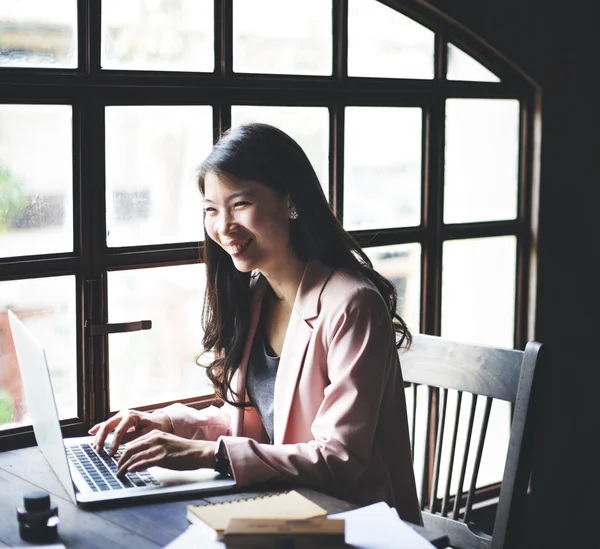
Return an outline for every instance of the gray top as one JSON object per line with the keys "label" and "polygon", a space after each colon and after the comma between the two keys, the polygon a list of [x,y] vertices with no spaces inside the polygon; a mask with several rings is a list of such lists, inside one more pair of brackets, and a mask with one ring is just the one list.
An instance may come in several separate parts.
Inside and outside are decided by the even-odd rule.
{"label": "gray top", "polygon": [[256,408],[260,416],[271,443],[273,443],[274,436],[273,415],[274,388],[277,371],[279,365],[280,357],[270,356],[265,345],[264,334],[261,320],[257,328],[249,358],[247,370],[246,385],[246,389],[251,402]]}

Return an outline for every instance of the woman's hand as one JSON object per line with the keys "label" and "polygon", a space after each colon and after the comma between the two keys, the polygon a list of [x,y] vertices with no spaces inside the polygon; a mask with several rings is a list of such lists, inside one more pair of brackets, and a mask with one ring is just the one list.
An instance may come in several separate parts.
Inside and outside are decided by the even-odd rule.
{"label": "woman's hand", "polygon": [[158,466],[175,470],[189,470],[201,468],[213,468],[215,461],[216,442],[199,440],[191,440],[157,430],[153,430],[128,444],[119,459],[117,473],[118,477],[128,472],[134,472],[154,466]]}
{"label": "woman's hand", "polygon": [[168,415],[163,410],[158,410],[152,413],[126,409],[119,412],[104,422],[95,425],[89,430],[89,434],[96,435],[93,446],[96,451],[104,450],[104,443],[109,433],[114,430],[113,439],[109,452],[111,456],[115,454],[120,445],[131,441],[154,430],[162,431],[170,434],[173,430],[171,421]]}

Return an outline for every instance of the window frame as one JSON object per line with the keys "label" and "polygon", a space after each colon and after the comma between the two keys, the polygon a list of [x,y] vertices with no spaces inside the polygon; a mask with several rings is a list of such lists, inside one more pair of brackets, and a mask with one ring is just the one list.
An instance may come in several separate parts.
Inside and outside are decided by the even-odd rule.
{"label": "window frame", "polygon": [[[420,333],[439,335],[441,327],[442,245],[449,240],[511,235],[517,238],[514,348],[524,348],[532,333],[536,264],[540,89],[531,79],[476,36],[431,6],[396,0],[376,0],[434,31],[434,78],[430,80],[348,77],[348,0],[332,0],[333,68],[331,77],[233,73],[233,0],[214,0],[214,26],[215,66],[212,73],[199,73],[101,69],[101,1],[77,0],[78,68],[72,69],[1,68],[0,103],[64,104],[73,106],[73,253],[0,258],[0,281],[46,276],[74,275],[76,279],[77,335],[77,417],[61,422],[66,436],[85,435],[90,425],[110,414],[108,387],[108,335],[91,335],[91,325],[106,323],[108,317],[106,275],[107,271],[198,263],[202,258],[202,246],[195,242],[113,248],[106,247],[105,190],[105,107],[116,105],[210,105],[213,109],[213,141],[231,125],[231,105],[290,106],[321,106],[329,109],[329,198],[335,212],[343,218],[345,106],[415,106],[423,109],[421,226],[351,232],[366,247],[418,243],[421,247]],[[445,100],[454,98],[515,99],[520,102],[518,210],[515,220],[451,224],[443,223]],[[497,74],[501,82],[446,81],[448,41]],[[30,425],[0,431],[0,445],[4,450],[36,444]],[[199,409],[213,403],[213,396],[180,400]],[[148,410],[167,403],[159,403],[138,408]]]}

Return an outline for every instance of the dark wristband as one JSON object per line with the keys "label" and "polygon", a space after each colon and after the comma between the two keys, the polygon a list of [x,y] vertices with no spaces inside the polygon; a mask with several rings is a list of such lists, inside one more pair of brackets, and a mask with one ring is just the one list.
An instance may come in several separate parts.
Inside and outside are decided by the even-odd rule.
{"label": "dark wristband", "polygon": [[218,445],[217,450],[215,454],[215,463],[214,470],[223,475],[232,476],[231,465],[224,445],[221,440]]}

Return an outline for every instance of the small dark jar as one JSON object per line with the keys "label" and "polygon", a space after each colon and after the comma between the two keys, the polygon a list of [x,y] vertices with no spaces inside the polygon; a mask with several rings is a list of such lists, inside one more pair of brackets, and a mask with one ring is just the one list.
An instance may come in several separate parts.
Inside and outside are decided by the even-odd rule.
{"label": "small dark jar", "polygon": [[57,506],[50,506],[50,496],[47,492],[41,491],[32,491],[24,495],[24,507],[17,507],[17,516],[19,524],[20,537],[24,540],[32,543],[51,542],[56,540],[58,536],[58,511]]}

